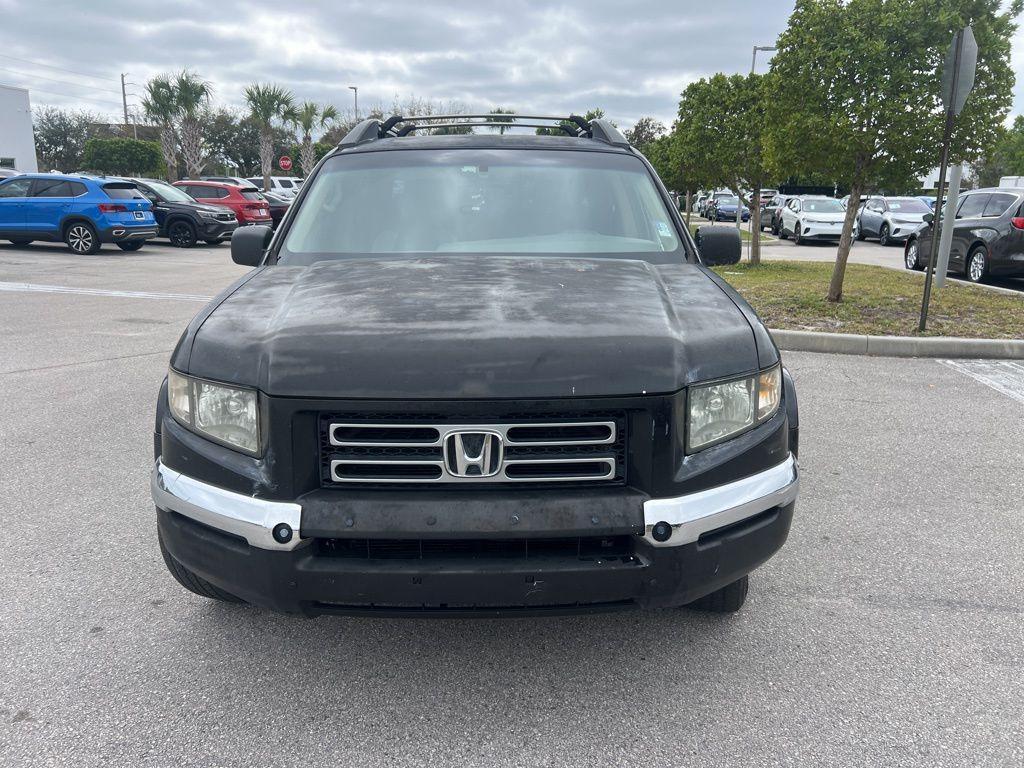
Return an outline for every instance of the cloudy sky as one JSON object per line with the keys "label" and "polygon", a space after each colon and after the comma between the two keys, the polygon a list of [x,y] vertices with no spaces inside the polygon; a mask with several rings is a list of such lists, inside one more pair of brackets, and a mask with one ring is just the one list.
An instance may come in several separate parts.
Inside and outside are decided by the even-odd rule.
{"label": "cloudy sky", "polygon": [[[137,104],[145,81],[154,74],[188,67],[212,83],[217,104],[240,105],[243,86],[256,80],[283,83],[301,100],[324,102],[352,110],[352,84],[359,87],[360,110],[410,96],[462,103],[471,108],[511,107],[522,113],[582,112],[598,105],[624,128],[645,114],[671,122],[680,91],[688,82],[714,72],[749,72],[752,45],[770,45],[785,26],[794,0],[640,1],[474,0],[316,0],[312,1],[218,0],[155,2],[91,0],[0,0],[0,83],[30,87],[33,103],[81,107],[120,121],[120,72],[129,72],[129,102]],[[1024,33],[1018,33],[1013,59],[1018,75],[1014,113],[1024,112]],[[768,56],[759,53],[758,71],[765,70]]]}

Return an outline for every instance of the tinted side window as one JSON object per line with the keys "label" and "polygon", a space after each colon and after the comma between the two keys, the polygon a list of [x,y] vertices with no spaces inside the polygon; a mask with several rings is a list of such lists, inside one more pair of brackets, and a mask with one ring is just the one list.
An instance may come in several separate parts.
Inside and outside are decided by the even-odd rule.
{"label": "tinted side window", "polygon": [[958,209],[956,218],[977,218],[982,216],[990,197],[990,194],[976,194],[966,196],[963,200]]}
{"label": "tinted side window", "polygon": [[982,215],[985,217],[998,217],[1005,213],[1009,207],[1015,203],[1017,199],[1016,195],[1005,193],[995,193],[991,195]]}
{"label": "tinted side window", "polygon": [[107,196],[113,199],[145,199],[141,192],[133,185],[129,184],[106,184],[103,189]]}
{"label": "tinted side window", "polygon": [[36,179],[33,184],[31,193],[32,197],[49,198],[69,197],[72,196],[70,184],[66,181],[61,179]]}
{"label": "tinted side window", "polygon": [[27,197],[31,181],[30,179],[17,179],[0,185],[0,198],[6,198]]}
{"label": "tinted side window", "polygon": [[75,197],[85,195],[88,191],[86,186],[79,182],[67,182],[70,189],[70,196]]}

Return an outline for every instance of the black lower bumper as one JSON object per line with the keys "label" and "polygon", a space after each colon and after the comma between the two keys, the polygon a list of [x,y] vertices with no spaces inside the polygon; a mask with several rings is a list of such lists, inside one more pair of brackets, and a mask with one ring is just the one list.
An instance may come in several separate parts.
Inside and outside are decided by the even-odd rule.
{"label": "black lower bumper", "polygon": [[206,239],[229,239],[238,226],[237,220],[229,221],[221,221],[204,221],[199,237]]}
{"label": "black lower bumper", "polygon": [[147,240],[156,237],[158,233],[158,229],[155,225],[143,226],[127,226],[116,226],[100,230],[98,234],[100,242],[105,243],[130,242],[130,241]]}
{"label": "black lower bumper", "polygon": [[304,614],[391,615],[509,615],[583,612],[644,607],[668,607],[686,604],[743,576],[771,557],[786,542],[795,504],[776,507],[734,525],[704,534],[697,542],[676,547],[651,547],[639,536],[622,537],[608,554],[583,547],[571,554],[536,547],[534,556],[454,552],[426,558],[413,548],[361,552],[352,547],[331,547],[331,540],[314,539],[293,551],[273,551],[250,546],[243,539],[218,531],[179,514],[158,509],[158,530],[170,554],[190,571],[247,602],[279,611]]}

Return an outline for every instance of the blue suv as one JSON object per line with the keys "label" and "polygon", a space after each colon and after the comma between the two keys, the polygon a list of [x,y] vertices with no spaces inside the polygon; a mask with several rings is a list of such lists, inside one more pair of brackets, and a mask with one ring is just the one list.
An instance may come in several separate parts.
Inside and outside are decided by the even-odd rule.
{"label": "blue suv", "polygon": [[54,174],[28,174],[0,181],[0,239],[6,239],[17,245],[24,245],[36,240],[65,242],[74,253],[85,255],[95,254],[103,243],[114,243],[127,252],[138,250],[146,240],[157,236],[157,226],[150,201],[131,183],[121,180],[87,176],[70,176]]}

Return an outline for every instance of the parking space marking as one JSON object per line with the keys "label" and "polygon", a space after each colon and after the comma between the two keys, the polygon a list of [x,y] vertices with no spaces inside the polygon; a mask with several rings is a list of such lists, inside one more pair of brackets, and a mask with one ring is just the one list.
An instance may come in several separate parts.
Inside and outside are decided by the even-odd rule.
{"label": "parking space marking", "polygon": [[202,302],[209,302],[213,296],[177,293],[169,293],[104,289],[23,283],[0,282],[0,291],[22,292],[60,293],[128,298],[153,299]]}
{"label": "parking space marking", "polygon": [[1024,403],[1024,363],[998,360],[939,360],[939,362],[1015,400]]}

